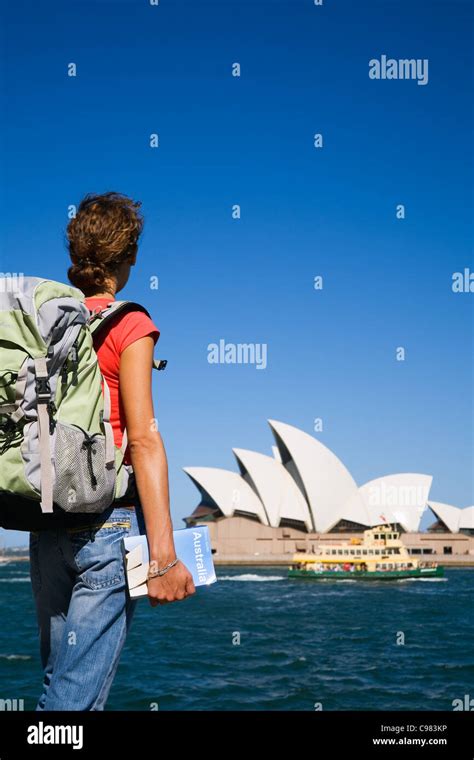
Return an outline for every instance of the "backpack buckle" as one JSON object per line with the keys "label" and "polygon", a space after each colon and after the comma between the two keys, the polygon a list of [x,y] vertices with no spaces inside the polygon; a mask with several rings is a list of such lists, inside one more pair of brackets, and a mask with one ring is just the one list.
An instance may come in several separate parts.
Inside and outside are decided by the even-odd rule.
{"label": "backpack buckle", "polygon": [[51,389],[48,377],[37,377],[35,386],[36,390],[37,399],[38,403],[48,403],[51,397]]}
{"label": "backpack buckle", "polygon": [[85,324],[90,325],[94,320],[98,319],[102,319],[104,315],[103,314],[104,308],[98,307],[97,307],[93,310],[89,309],[90,315],[87,319]]}

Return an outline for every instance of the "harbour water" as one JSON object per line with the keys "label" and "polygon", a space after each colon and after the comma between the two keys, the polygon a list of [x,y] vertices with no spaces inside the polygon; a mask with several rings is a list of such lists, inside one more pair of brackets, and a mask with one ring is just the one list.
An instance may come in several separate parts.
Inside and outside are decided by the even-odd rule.
{"label": "harbour water", "polygon": [[[151,608],[146,599],[140,600],[107,706],[107,710],[449,710],[472,691],[474,680],[474,614],[473,569],[448,569],[444,579],[411,580],[389,583],[315,582],[286,579],[285,568],[217,567],[218,582],[182,602]],[[0,567],[0,699],[24,700],[24,709],[34,709],[41,681],[36,624],[27,562],[16,562]]]}

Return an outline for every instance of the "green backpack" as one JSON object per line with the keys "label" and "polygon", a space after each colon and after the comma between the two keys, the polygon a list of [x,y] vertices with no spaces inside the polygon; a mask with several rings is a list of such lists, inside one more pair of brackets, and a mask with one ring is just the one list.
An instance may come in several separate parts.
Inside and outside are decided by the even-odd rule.
{"label": "green backpack", "polygon": [[[72,513],[101,513],[116,499],[125,496],[132,480],[133,468],[123,462],[127,441],[126,429],[121,448],[115,446],[110,419],[110,393],[99,366],[93,340],[106,329],[116,314],[131,310],[147,311],[142,305],[127,301],[113,301],[99,313],[88,311],[82,291],[62,283],[36,277],[22,277],[19,288],[7,275],[0,278],[0,527],[31,531],[40,516],[63,510]],[[154,360],[154,369],[165,369],[166,360]]]}

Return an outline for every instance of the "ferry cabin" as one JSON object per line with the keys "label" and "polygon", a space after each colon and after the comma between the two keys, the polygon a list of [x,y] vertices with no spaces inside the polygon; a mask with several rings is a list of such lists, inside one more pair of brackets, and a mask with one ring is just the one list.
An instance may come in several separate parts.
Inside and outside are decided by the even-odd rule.
{"label": "ferry cabin", "polygon": [[320,571],[324,569],[337,569],[340,565],[345,569],[379,571],[411,570],[418,567],[419,562],[411,558],[401,540],[399,532],[390,529],[386,526],[364,531],[364,539],[352,538],[350,544],[319,546],[317,552],[312,554],[296,554],[293,559],[296,564],[292,565],[293,570],[304,565],[308,569]]}
{"label": "ferry cabin", "polygon": [[[361,539],[352,539],[350,546],[328,546],[319,548],[318,559],[325,564],[353,564],[357,567],[365,564],[373,570],[388,570],[411,569],[415,566],[406,549],[401,544],[398,532],[374,533],[367,535],[363,546]],[[369,542],[373,546],[367,545]]]}

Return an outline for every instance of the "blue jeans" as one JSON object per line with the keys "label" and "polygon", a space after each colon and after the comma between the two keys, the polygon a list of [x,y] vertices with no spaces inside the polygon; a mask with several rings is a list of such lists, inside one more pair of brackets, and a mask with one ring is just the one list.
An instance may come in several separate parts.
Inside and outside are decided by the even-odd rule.
{"label": "blue jeans", "polygon": [[116,672],[120,656],[137,602],[131,599],[127,591],[121,541],[123,537],[145,533],[142,509],[139,502],[131,507],[129,499],[127,507],[115,502],[100,515],[67,515],[68,520],[63,526],[30,533],[30,574],[38,619],[41,657],[44,672],[43,689],[35,710],[103,710]]}

